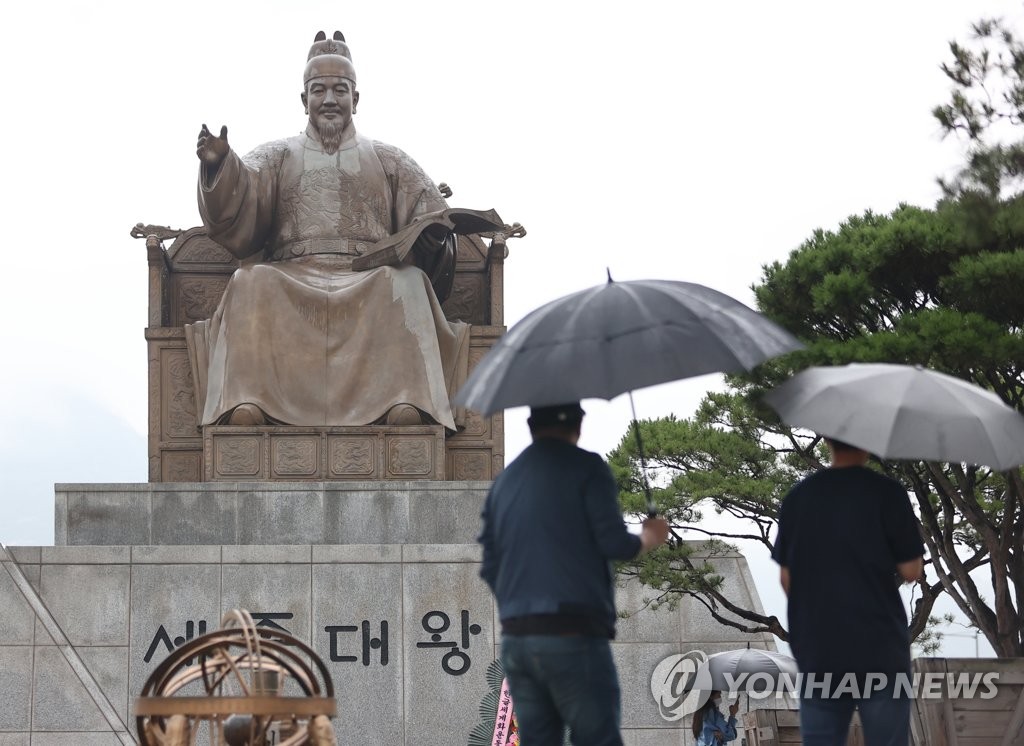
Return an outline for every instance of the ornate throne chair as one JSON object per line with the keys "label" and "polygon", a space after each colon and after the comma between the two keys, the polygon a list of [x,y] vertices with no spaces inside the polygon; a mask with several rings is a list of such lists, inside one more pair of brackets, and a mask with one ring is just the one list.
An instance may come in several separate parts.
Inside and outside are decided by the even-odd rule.
{"label": "ornate throne chair", "polygon": [[[503,414],[486,418],[467,411],[464,429],[446,438],[442,426],[399,427],[377,426],[355,427],[254,427],[198,426],[193,381],[183,325],[211,317],[239,261],[210,239],[202,226],[183,231],[138,224],[131,235],[146,239],[149,271],[149,314],[145,336],[148,348],[148,436],[149,482],[301,480],[490,480],[504,467]],[[454,289],[442,307],[449,319],[471,323],[470,365],[471,369],[503,333],[503,263],[507,253],[504,234],[496,234],[489,242],[474,236],[461,236]]]}

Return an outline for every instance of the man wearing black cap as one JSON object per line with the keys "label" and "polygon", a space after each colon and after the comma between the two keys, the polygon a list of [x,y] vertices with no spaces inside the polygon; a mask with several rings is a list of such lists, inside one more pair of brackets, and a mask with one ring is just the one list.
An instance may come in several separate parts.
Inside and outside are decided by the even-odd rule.
{"label": "man wearing black cap", "polygon": [[618,489],[609,468],[600,456],[577,447],[584,410],[576,403],[533,408],[528,422],[534,442],[497,477],[485,501],[480,542],[484,548],[481,574],[497,598],[502,628],[502,658],[523,742],[537,746],[561,745],[565,726],[569,726],[574,744],[621,746],[620,691],[609,642],[615,635],[614,572],[610,561],[630,559],[667,541],[668,525],[663,518],[646,519],[640,536],[627,531],[617,500]]}

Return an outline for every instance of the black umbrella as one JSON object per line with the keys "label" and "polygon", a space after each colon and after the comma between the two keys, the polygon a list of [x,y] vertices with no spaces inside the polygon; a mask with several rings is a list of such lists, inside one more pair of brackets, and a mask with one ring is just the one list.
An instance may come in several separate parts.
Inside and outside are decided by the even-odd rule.
{"label": "black umbrella", "polygon": [[[765,317],[727,295],[699,284],[665,280],[613,282],[609,274],[608,283],[557,299],[538,308],[514,325],[478,364],[455,398],[455,402],[486,415],[506,407],[551,405],[588,398],[610,399],[638,388],[710,373],[749,370],[769,358],[803,347],[795,337]],[[643,471],[647,468],[634,407],[633,420]],[[653,514],[654,507],[645,476],[648,510]]]}

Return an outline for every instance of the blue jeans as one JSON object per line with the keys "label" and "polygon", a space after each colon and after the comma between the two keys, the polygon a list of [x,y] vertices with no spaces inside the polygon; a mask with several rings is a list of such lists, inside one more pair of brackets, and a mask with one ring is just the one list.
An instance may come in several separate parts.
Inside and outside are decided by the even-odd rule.
{"label": "blue jeans", "polygon": [[517,636],[503,635],[502,640],[502,662],[507,678],[522,742],[531,746],[563,746],[565,726],[570,728],[572,744],[591,746],[622,746],[620,689],[609,642],[602,638],[578,636]]}
{"label": "blue jeans", "polygon": [[904,689],[894,698],[894,678],[890,676],[886,686],[872,693],[869,698],[855,698],[847,695],[832,700],[803,694],[800,698],[800,727],[803,746],[846,746],[850,723],[855,709],[859,710],[865,746],[909,746],[911,701]]}

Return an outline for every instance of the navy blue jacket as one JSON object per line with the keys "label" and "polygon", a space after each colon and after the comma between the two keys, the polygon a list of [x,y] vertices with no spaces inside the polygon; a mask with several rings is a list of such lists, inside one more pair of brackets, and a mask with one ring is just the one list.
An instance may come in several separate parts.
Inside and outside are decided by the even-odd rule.
{"label": "navy blue jacket", "polygon": [[605,623],[610,637],[614,635],[615,618],[613,561],[636,557],[641,547],[640,538],[627,530],[617,501],[618,490],[609,468],[600,456],[559,439],[541,438],[524,450],[496,479],[486,499],[482,515],[483,527],[479,540],[483,547],[483,561],[480,573],[495,594],[501,619],[543,614],[582,614]]}

